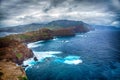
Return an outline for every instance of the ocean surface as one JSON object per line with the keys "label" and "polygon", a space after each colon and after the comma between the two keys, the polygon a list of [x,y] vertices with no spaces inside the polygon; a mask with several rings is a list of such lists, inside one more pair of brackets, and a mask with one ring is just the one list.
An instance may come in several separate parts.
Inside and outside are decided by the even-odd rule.
{"label": "ocean surface", "polygon": [[36,61],[32,58],[25,61],[24,60],[24,65],[29,65],[29,66],[25,68],[26,72],[27,75],[29,80],[120,80],[120,30],[114,29],[110,29],[100,30],[96,29],[95,31],[91,31],[87,33],[81,34],[76,34],[76,36],[72,37],[63,37],[59,38],[55,37],[54,39],[46,41],[40,41],[28,44],[28,47],[32,49],[34,53],[35,56],[37,57],[38,61]]}

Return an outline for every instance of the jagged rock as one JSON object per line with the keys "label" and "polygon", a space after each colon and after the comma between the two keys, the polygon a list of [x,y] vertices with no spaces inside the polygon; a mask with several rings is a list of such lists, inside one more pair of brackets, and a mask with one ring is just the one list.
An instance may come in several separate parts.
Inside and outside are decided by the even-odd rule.
{"label": "jagged rock", "polygon": [[37,57],[34,57],[34,61],[38,61]]}

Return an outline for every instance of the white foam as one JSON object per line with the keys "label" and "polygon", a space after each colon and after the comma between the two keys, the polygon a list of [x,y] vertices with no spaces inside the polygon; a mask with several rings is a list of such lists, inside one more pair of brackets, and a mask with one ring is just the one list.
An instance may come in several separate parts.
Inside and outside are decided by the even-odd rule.
{"label": "white foam", "polygon": [[63,59],[69,60],[78,59],[81,57],[79,56],[68,56]]}
{"label": "white foam", "polygon": [[82,63],[82,59],[81,61],[80,56],[68,56],[63,59],[65,59],[64,63],[69,64],[73,64],[78,65],[76,64]]}
{"label": "white foam", "polygon": [[73,64],[78,65],[76,64],[82,63],[82,60],[78,60],[80,59],[76,60],[65,60],[64,63],[69,64]]}
{"label": "white foam", "polygon": [[34,58],[31,58],[26,60],[22,63],[25,65],[29,65],[30,66],[34,64],[36,62],[32,59]]}
{"label": "white foam", "polygon": [[54,40],[58,40],[58,38],[54,38],[53,40],[56,41]]}
{"label": "white foam", "polygon": [[35,42],[34,41],[35,44],[40,43],[45,41],[43,40]]}
{"label": "white foam", "polygon": [[59,51],[44,51],[36,52],[38,51],[33,51],[34,55],[37,57],[38,61],[37,62],[33,60],[35,59],[32,58],[27,60],[23,62],[24,65],[28,65],[31,66],[37,63],[38,62],[44,62],[44,58],[45,59],[49,57],[56,59],[54,61],[56,62],[68,64],[73,65],[74,64],[75,65],[79,64],[83,62],[80,58],[80,56],[68,56],[64,58],[60,57],[56,57],[58,56],[54,54],[60,54],[63,52]]}
{"label": "white foam", "polygon": [[33,53],[38,54],[61,54],[63,52],[59,51],[38,51],[40,52],[36,51],[33,51]]}
{"label": "white foam", "polygon": [[44,44],[39,44],[37,43],[43,42],[45,41],[38,41],[36,42],[35,42],[27,44],[28,48],[33,48],[38,47],[43,45]]}
{"label": "white foam", "polygon": [[[46,52],[42,51],[44,52],[39,52],[33,51],[34,54],[37,58],[40,63],[43,59],[44,59],[48,57],[57,57],[57,56],[53,54],[59,54],[63,52],[57,51],[44,51]],[[24,61],[23,64],[26,65],[30,65],[28,66],[33,65],[36,63],[33,58],[31,58],[29,59]]]}
{"label": "white foam", "polygon": [[33,51],[34,55],[38,58],[36,59],[42,60],[48,57],[58,57],[54,55],[57,54],[61,54],[63,52],[57,51],[43,51],[41,52]]}
{"label": "white foam", "polygon": [[40,44],[38,45],[37,45],[34,43],[30,43],[26,46],[28,46],[28,48],[33,48],[41,46]]}

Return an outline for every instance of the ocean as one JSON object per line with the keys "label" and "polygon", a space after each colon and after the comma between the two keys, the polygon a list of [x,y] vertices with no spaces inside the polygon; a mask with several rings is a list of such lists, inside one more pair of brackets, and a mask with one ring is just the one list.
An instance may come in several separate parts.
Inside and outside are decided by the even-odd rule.
{"label": "ocean", "polygon": [[45,41],[41,41],[30,43],[29,42],[28,47],[32,49],[34,53],[35,56],[37,57],[38,61],[36,61],[32,58],[27,60],[22,64],[27,65],[29,66],[25,68],[25,70],[29,80],[120,80],[120,30],[114,29],[108,29],[102,30],[96,29],[96,30],[85,33],[80,33],[73,37],[55,37],[54,39]]}

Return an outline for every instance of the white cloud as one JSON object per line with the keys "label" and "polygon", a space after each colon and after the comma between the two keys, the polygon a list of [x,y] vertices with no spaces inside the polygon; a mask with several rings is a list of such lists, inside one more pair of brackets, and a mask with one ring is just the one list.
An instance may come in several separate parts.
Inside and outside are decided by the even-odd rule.
{"label": "white cloud", "polygon": [[120,26],[117,25],[120,25],[120,22],[118,21],[114,21],[114,23],[113,21],[111,25],[118,27],[120,27]]}
{"label": "white cloud", "polygon": [[24,13],[18,16],[15,16],[9,20],[5,20],[4,23],[7,23],[9,25],[15,25],[26,24],[38,22],[50,21],[58,19],[66,19],[64,18],[69,19],[83,21],[84,21],[91,24],[111,24],[109,23],[113,21],[111,21],[114,16],[114,14],[102,12],[92,11],[87,12],[89,11],[79,12],[75,11],[71,12],[68,12],[64,10],[63,12],[63,10],[59,10],[55,9],[56,10],[53,10],[47,13],[39,11],[34,12],[36,11],[34,11],[28,14],[26,13]]}
{"label": "white cloud", "polygon": [[[11,10],[7,12],[8,11],[6,11],[7,15],[6,16],[7,18],[1,21],[2,23],[3,24],[7,26],[12,26],[26,24],[34,23],[47,22],[54,20],[63,19],[67,19],[83,21],[90,24],[95,24],[110,25],[110,24],[114,25],[113,22],[115,20],[116,14],[109,10],[108,9],[108,4],[104,5],[106,4],[88,4],[91,2],[87,2],[75,3],[74,0],[67,0],[55,7],[51,6],[51,0],[47,1],[41,0],[43,1],[36,1],[38,0],[31,2],[33,1],[28,1],[31,3],[16,3],[19,1],[15,0],[13,2],[7,3],[6,0],[5,1],[2,5],[2,10],[5,9],[4,12],[5,10],[9,10],[9,6],[13,5],[14,3],[15,7],[16,8],[11,8]],[[18,6],[16,5],[15,4],[15,3],[19,4]],[[116,2],[113,3],[116,4]],[[58,3],[53,3],[56,4]]]}

